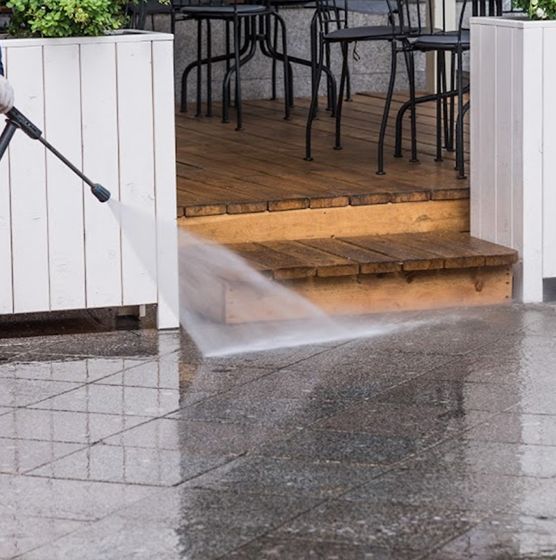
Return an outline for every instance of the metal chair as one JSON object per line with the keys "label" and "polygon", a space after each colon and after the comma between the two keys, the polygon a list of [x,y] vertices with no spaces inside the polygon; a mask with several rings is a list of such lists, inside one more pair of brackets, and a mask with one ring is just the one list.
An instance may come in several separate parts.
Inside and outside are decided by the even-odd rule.
{"label": "metal chair", "polygon": [[[384,174],[384,141],[391,102],[395,84],[397,65],[397,52],[396,40],[399,36],[399,30],[396,21],[397,17],[394,9],[389,9],[388,24],[383,26],[369,26],[349,27],[348,23],[349,9],[348,0],[341,1],[335,0],[316,0],[316,9],[312,24],[313,35],[317,38],[313,59],[314,63],[312,97],[306,128],[306,141],[305,160],[312,161],[312,125],[317,113],[319,88],[323,71],[325,67],[326,49],[331,46],[336,44],[340,46],[342,54],[342,67],[338,95],[333,90],[331,97],[336,103],[334,114],[336,120],[334,149],[341,149],[341,122],[344,94],[348,77],[348,50],[350,45],[354,43],[376,41],[389,42],[391,46],[391,71],[389,85],[380,129],[377,162],[377,174]],[[335,91],[336,85],[334,79],[330,85]]]}
{"label": "metal chair", "polygon": [[[436,161],[442,161],[442,133],[444,129],[444,145],[450,152],[454,148],[454,99],[457,99],[458,108],[455,129],[456,168],[460,179],[465,179],[464,142],[464,118],[469,108],[469,102],[464,103],[464,94],[470,90],[464,82],[463,53],[470,50],[469,28],[465,27],[465,17],[468,0],[464,0],[458,22],[457,30],[446,30],[446,11],[443,0],[442,16],[440,25],[433,25],[433,7],[432,0],[397,0],[397,12],[400,23],[400,41],[408,66],[410,99],[399,109],[396,121],[396,132],[395,157],[402,157],[402,127],[404,114],[409,108],[411,121],[411,162],[418,162],[417,145],[416,105],[432,101],[436,101]],[[436,52],[436,92],[433,94],[416,97],[414,54],[417,52]],[[502,6],[500,0],[471,0],[472,15],[502,15]],[[447,53],[451,55],[451,77],[450,90],[447,89],[446,60]],[[446,105],[450,99],[450,108]]]}
{"label": "metal chair", "polygon": [[[178,17],[184,20],[194,20],[197,24],[197,59],[186,67],[182,76],[181,111],[187,112],[187,90],[188,78],[192,69],[197,68],[197,116],[202,113],[202,66],[206,65],[207,81],[207,116],[212,116],[212,64],[218,62],[226,62],[226,71],[222,87],[223,110],[222,121],[229,122],[229,111],[231,103],[231,78],[235,73],[235,105],[237,117],[236,130],[242,130],[243,118],[241,94],[241,67],[253,58],[258,45],[264,55],[272,58],[276,57],[283,61],[284,73],[284,90],[285,118],[289,118],[291,105],[289,80],[290,72],[287,51],[286,31],[284,21],[271,5],[270,0],[265,0],[261,3],[240,4],[227,0],[174,0],[174,8]],[[226,51],[223,55],[212,56],[212,30],[211,25],[213,21],[222,21],[225,25],[225,36]],[[272,17],[281,29],[282,45],[282,53],[275,52],[270,40],[270,24]],[[206,28],[206,56],[203,58],[203,24]],[[232,37],[232,47],[229,46]]]}

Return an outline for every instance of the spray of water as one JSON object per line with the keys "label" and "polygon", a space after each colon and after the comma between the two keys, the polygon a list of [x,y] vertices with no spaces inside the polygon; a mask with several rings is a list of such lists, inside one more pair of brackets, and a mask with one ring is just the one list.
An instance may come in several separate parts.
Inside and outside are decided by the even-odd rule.
{"label": "spray of water", "polygon": [[[267,278],[252,268],[245,260],[224,247],[204,241],[180,229],[179,238],[181,323],[205,356],[216,356],[346,340],[382,335],[400,328],[399,324],[378,322],[365,318],[333,318],[295,292]],[[242,306],[232,311],[238,324],[227,324],[220,313],[225,307],[224,291],[239,293]],[[404,323],[405,328],[411,325]]]}
{"label": "spray of water", "polygon": [[[180,323],[196,344],[204,356],[210,357],[340,341],[384,335],[395,330],[414,328],[419,322],[388,320],[365,317],[331,317],[305,298],[259,273],[238,255],[224,247],[192,235],[183,229],[178,229],[178,238],[180,274]],[[128,207],[112,198],[107,204],[122,227],[126,242],[146,275],[155,283],[157,273],[154,259],[145,258],[145,239],[137,239],[135,234],[152,221],[152,217],[136,208]],[[230,310],[228,299],[224,296],[227,291],[236,306]],[[168,220],[168,228],[174,228],[176,224]]]}

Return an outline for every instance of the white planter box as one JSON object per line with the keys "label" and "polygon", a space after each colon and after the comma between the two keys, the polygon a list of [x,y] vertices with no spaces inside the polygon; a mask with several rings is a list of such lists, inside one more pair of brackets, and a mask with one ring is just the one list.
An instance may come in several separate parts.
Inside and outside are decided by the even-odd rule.
{"label": "white planter box", "polygon": [[526,302],[541,302],[543,295],[543,278],[556,278],[556,21],[534,22],[521,19],[499,18],[472,18],[471,23],[471,231],[472,235],[518,249],[521,261],[516,269],[516,298]]}
{"label": "white planter box", "polygon": [[1,41],[7,75],[16,90],[16,106],[43,130],[46,138],[94,181],[111,190],[113,201],[101,205],[78,178],[36,142],[17,131],[6,157],[0,163],[0,314],[154,304],[158,304],[158,322],[161,329],[178,327],[178,292],[173,65],[173,39],[170,34],[135,33],[91,38],[43,39],[13,39]]}

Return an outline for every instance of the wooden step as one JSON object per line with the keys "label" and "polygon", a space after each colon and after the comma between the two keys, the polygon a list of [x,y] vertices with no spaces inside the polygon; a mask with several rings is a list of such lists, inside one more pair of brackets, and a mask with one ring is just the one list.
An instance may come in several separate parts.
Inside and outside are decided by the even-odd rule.
{"label": "wooden step", "polygon": [[[261,273],[292,288],[332,314],[362,314],[400,310],[411,310],[498,304],[510,301],[512,289],[512,264],[518,260],[516,251],[471,237],[467,234],[451,232],[433,232],[374,236],[339,237],[233,244],[227,245]],[[211,317],[232,324],[246,321],[245,310],[249,307],[249,320],[271,320],[264,305],[257,306],[254,302],[260,302],[260,294],[252,293],[249,286],[230,279],[215,279],[221,286],[221,300],[211,305]],[[260,307],[260,316],[254,316],[254,307]]]}
{"label": "wooden step", "polygon": [[351,237],[355,236],[454,231],[455,232],[469,231],[469,199],[448,199],[424,198],[419,201],[389,200],[373,200],[368,196],[365,204],[355,204],[325,208],[312,208],[283,211],[267,211],[256,213],[228,214],[210,216],[184,217],[178,219],[178,225],[197,235],[209,240],[226,244],[285,240],[289,241],[335,237]]}

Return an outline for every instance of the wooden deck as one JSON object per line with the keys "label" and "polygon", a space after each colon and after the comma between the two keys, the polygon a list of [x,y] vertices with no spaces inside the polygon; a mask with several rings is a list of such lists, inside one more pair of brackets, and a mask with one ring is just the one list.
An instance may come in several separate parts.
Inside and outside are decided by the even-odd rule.
{"label": "wooden deck", "polygon": [[[213,118],[196,118],[191,114],[177,114],[178,216],[192,217],[279,211],[312,208],[324,208],[418,201],[468,199],[469,193],[467,181],[457,180],[452,154],[442,162],[434,162],[435,138],[434,105],[421,106],[418,115],[419,164],[408,163],[408,122],[405,127],[405,158],[397,159],[392,156],[394,140],[392,118],[387,138],[385,176],[376,176],[376,144],[384,100],[380,96],[361,94],[355,96],[353,102],[344,104],[343,127],[343,150],[333,150],[334,120],[325,113],[314,123],[314,162],[304,161],[304,134],[308,99],[297,99],[292,120],[284,121],[281,101],[245,101],[244,106],[244,131],[236,132],[233,123],[221,124],[218,108]],[[405,96],[399,96],[393,104],[392,116]]]}

